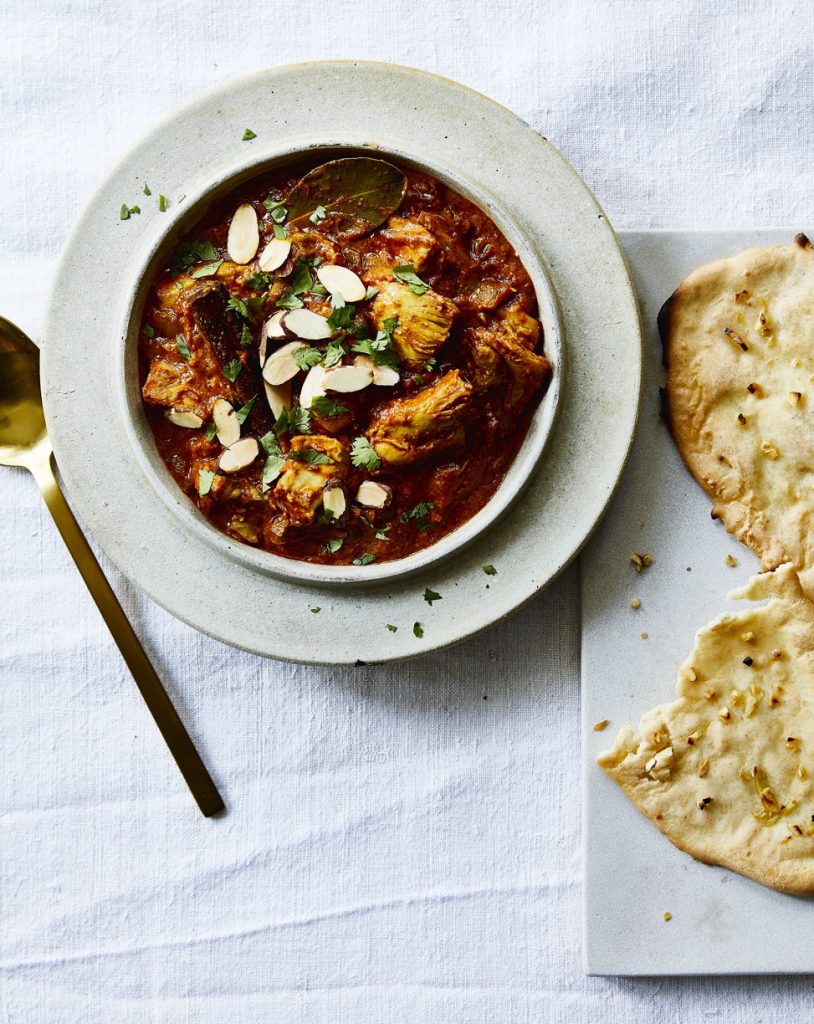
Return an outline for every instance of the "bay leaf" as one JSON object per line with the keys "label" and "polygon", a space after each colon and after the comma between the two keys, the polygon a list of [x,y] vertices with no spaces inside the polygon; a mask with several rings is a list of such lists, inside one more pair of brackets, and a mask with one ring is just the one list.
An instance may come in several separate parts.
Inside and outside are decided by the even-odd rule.
{"label": "bay leaf", "polygon": [[313,169],[294,185],[286,202],[288,210],[288,227],[306,227],[313,212],[320,206],[325,209],[325,217],[319,221],[318,228],[340,239],[349,240],[363,236],[382,224],[400,206],[406,187],[406,177],[398,168],[383,160],[364,157],[353,157],[330,161]]}

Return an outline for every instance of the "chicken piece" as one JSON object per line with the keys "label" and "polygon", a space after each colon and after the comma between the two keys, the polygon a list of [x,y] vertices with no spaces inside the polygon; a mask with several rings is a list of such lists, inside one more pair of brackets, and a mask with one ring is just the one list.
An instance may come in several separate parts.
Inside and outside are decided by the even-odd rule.
{"label": "chicken piece", "polygon": [[392,269],[394,265],[411,264],[416,272],[420,272],[425,266],[437,247],[436,238],[418,222],[391,215],[386,225],[378,234],[377,238],[385,243],[383,248],[365,254],[362,277],[367,285],[392,280]]}
{"label": "chicken piece", "polygon": [[461,447],[464,442],[464,428],[476,411],[472,407],[473,387],[465,381],[457,368],[440,377],[436,382],[411,396],[396,399],[379,408],[372,417],[368,433],[371,444],[383,462],[393,465],[415,463],[442,452]]}
{"label": "chicken piece", "polygon": [[371,315],[378,328],[382,329],[385,321],[392,318],[398,318],[398,324],[392,336],[393,347],[399,357],[408,369],[419,370],[430,360],[434,358],[448,338],[458,312],[457,306],[449,299],[431,290],[419,295],[411,291],[408,285],[392,280],[381,287],[371,305]]}
{"label": "chicken piece", "polygon": [[[322,499],[323,488],[330,479],[343,477],[349,469],[349,454],[346,445],[335,438],[324,435],[301,435],[292,438],[290,453],[273,493],[290,524],[300,526],[312,523]],[[328,457],[328,461],[323,463],[311,463],[297,458],[295,453],[316,452]]]}
{"label": "chicken piece", "polygon": [[146,403],[180,411],[194,412],[203,419],[207,414],[207,406],[196,389],[192,372],[187,364],[176,362],[164,356],[156,356],[150,363],[148,375],[142,387],[142,395]]}
{"label": "chicken piece", "polygon": [[515,306],[506,308],[489,326],[467,329],[462,335],[461,344],[466,356],[466,370],[477,392],[493,391],[496,401],[504,413],[517,412],[523,408],[550,374],[552,368],[544,355],[537,354],[534,349],[539,342],[541,331],[540,323]]}
{"label": "chicken piece", "polygon": [[[262,396],[264,392],[259,360],[248,358],[247,350],[241,346],[241,331],[235,316],[227,307],[230,292],[222,285],[213,281],[183,294],[182,302],[186,318],[210,347],[222,369],[237,359],[243,363],[243,368],[231,384],[231,394],[234,405],[243,406],[255,396]],[[248,425],[258,434],[265,434],[272,426],[265,401],[255,401]],[[192,331],[188,328],[184,333],[190,339]]]}

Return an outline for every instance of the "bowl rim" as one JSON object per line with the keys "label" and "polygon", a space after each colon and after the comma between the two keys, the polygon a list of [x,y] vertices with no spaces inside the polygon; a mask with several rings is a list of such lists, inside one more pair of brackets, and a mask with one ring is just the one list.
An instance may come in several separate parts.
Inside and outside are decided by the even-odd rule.
{"label": "bowl rim", "polygon": [[[453,557],[490,530],[497,527],[518,500],[543,461],[558,419],[566,361],[565,327],[559,304],[545,261],[533,241],[504,209],[498,196],[450,163],[449,157],[425,151],[421,153],[393,137],[383,144],[343,136],[342,140],[289,135],[226,164],[186,194],[183,201],[166,211],[170,215],[134,249],[128,269],[129,290],[121,308],[119,338],[115,359],[111,361],[116,398],[129,444],[144,475],[181,527],[245,567],[290,583],[342,588],[372,586],[419,574]],[[210,522],[181,489],[159,455],[142,403],[137,373],[141,310],[160,259],[190,226],[199,220],[210,205],[226,196],[242,182],[299,159],[325,154],[326,160],[340,156],[365,155],[380,157],[432,175],[474,203],[489,216],[511,244],[532,279],[544,332],[544,352],[553,369],[547,390],[536,407],[522,444],[493,495],[474,515],[433,544],[397,559],[362,566],[313,563],[283,556],[232,539]]]}

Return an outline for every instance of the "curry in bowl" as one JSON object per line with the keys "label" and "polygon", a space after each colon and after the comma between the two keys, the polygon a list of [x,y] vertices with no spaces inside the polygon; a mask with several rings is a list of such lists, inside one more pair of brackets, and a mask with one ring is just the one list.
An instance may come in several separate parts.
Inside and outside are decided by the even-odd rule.
{"label": "curry in bowl", "polygon": [[551,379],[533,282],[511,244],[480,208],[435,178],[379,159],[350,157],[321,163],[291,165],[240,186],[212,209],[169,255],[149,291],[139,341],[141,395],[159,454],[176,482],[210,522],[229,537],[288,558],[331,565],[364,565],[402,558],[431,545],[473,517],[493,496],[521,447],[536,408]]}

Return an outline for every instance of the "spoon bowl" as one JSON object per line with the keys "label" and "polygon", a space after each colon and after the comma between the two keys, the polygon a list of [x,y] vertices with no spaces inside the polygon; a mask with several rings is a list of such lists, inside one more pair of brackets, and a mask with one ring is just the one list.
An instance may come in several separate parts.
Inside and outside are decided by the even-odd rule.
{"label": "spoon bowl", "polygon": [[26,466],[43,445],[48,446],[47,432],[40,393],[39,370],[39,350],[30,338],[12,322],[0,316],[0,464],[10,466]]}

